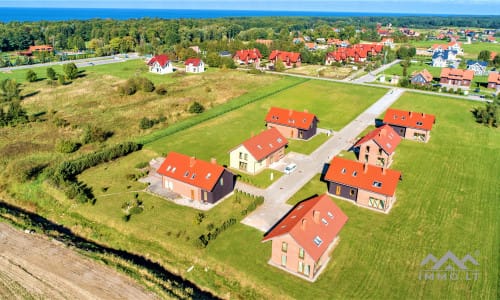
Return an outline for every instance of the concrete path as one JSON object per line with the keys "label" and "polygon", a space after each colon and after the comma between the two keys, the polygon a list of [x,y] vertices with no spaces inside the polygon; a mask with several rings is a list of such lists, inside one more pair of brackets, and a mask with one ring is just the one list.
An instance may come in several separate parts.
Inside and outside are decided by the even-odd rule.
{"label": "concrete path", "polygon": [[343,150],[348,150],[353,144],[362,131],[363,131],[370,125],[375,125],[375,119],[394,103],[404,92],[404,89],[395,88],[391,90],[341,130],[314,151],[311,155],[307,156],[303,155],[294,161],[297,165],[297,169],[292,174],[284,175],[264,191],[265,202],[255,211],[244,219],[242,223],[256,228],[264,232],[266,232],[288,212],[293,207],[285,202],[302,188],[306,184],[317,174],[322,172],[324,165]]}
{"label": "concrete path", "polygon": [[358,83],[362,83],[373,82],[376,78],[377,74],[384,71],[394,65],[398,64],[401,60],[397,59],[392,62],[384,65],[383,65],[377,69],[372,71],[365,75],[353,80],[353,82]]}

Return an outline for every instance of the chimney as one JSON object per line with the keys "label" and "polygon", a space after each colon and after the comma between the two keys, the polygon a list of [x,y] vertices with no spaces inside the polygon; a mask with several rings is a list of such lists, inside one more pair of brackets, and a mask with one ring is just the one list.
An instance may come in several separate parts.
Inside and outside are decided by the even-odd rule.
{"label": "chimney", "polygon": [[363,168],[363,172],[366,173],[367,173],[368,168],[368,164],[366,163],[364,163]]}
{"label": "chimney", "polygon": [[409,117],[411,117],[412,116],[412,112],[410,111],[409,113]]}
{"label": "chimney", "polygon": [[386,175],[386,168],[384,167],[382,167],[382,174],[385,175]]}
{"label": "chimney", "polygon": [[306,219],[302,219],[301,224],[301,228],[304,232],[306,229],[306,221],[307,223]]}
{"label": "chimney", "polygon": [[422,113],[422,118],[425,118],[425,113]]}
{"label": "chimney", "polygon": [[211,158],[211,162],[210,160],[211,164],[216,165],[217,163],[217,162],[216,158]]}
{"label": "chimney", "polygon": [[316,210],[314,210],[313,213],[313,219],[316,224],[319,224],[320,218],[320,212]]}
{"label": "chimney", "polygon": [[290,108],[289,113],[290,118],[291,117],[293,113],[293,112]]}
{"label": "chimney", "polygon": [[190,156],[190,162],[189,160],[190,167],[193,167],[195,163],[196,159],[193,155],[191,158]]}

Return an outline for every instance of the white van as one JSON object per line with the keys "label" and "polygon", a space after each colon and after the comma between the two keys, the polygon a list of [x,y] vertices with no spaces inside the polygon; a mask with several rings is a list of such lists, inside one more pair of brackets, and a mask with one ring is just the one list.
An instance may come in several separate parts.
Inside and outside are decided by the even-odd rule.
{"label": "white van", "polygon": [[288,175],[289,174],[290,174],[296,170],[297,166],[295,163],[290,163],[292,164],[287,165],[284,170],[284,173]]}

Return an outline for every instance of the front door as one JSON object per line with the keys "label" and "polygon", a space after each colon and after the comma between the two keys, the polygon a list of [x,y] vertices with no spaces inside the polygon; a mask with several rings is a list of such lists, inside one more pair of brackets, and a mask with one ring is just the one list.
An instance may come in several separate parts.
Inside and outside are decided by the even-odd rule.
{"label": "front door", "polygon": [[195,200],[193,199],[195,199],[195,195],[194,190],[191,190],[191,199]]}

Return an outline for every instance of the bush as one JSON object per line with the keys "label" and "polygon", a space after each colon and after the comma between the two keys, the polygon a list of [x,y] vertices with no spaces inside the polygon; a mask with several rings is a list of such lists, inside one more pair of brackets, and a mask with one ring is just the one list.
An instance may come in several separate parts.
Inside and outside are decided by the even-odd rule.
{"label": "bush", "polygon": [[64,75],[60,74],[58,76],[58,83],[61,85],[65,85],[66,83],[66,81]]}
{"label": "bush", "polygon": [[72,141],[66,140],[59,140],[56,144],[56,150],[61,153],[72,153],[76,151],[79,147],[80,145],[77,143]]}
{"label": "bush", "polygon": [[145,117],[141,119],[139,125],[140,129],[148,129],[154,126],[155,125],[154,121],[146,117]]}
{"label": "bush", "polygon": [[204,112],[205,110],[204,106],[201,104],[197,102],[194,102],[189,108],[189,113],[194,113],[199,114]]}
{"label": "bush", "polygon": [[141,77],[135,79],[135,83],[137,87],[137,89],[146,92],[153,92],[155,89],[154,83],[149,80],[149,79]]}
{"label": "bush", "polygon": [[26,75],[26,80],[30,82],[35,82],[37,79],[37,74],[32,70],[28,70],[27,74]]}
{"label": "bush", "polygon": [[158,95],[166,95],[168,91],[167,92],[167,88],[163,85],[161,85],[157,87],[155,91]]}
{"label": "bush", "polygon": [[119,93],[123,96],[132,95],[136,93],[137,92],[137,88],[133,80],[128,79],[127,82],[122,85],[121,84],[118,88]]}
{"label": "bush", "polygon": [[55,80],[57,79],[57,75],[53,68],[49,67],[50,68],[47,68],[46,72],[47,78],[51,80]]}
{"label": "bush", "polygon": [[77,66],[73,63],[69,63],[64,65],[63,66],[63,70],[66,75],[67,78],[71,80],[76,79],[78,76],[78,70]]}
{"label": "bush", "polygon": [[111,137],[113,133],[109,131],[106,131],[101,128],[96,126],[91,126],[89,125],[84,128],[84,131],[81,138],[83,144],[87,144],[95,142],[97,142],[101,143],[105,141],[110,137]]}

